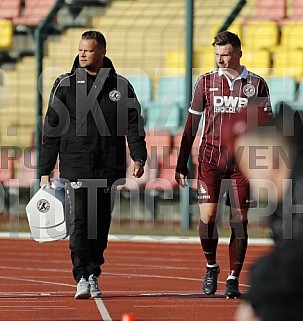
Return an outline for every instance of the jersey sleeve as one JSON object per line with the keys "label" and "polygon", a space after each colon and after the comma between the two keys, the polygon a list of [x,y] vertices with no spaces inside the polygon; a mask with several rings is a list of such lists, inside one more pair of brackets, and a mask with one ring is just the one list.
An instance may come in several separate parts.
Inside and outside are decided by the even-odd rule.
{"label": "jersey sleeve", "polygon": [[261,79],[259,91],[259,95],[258,96],[260,100],[260,107],[262,107],[264,112],[268,114],[268,116],[272,117],[272,108],[270,99],[270,95],[268,86],[264,79]]}
{"label": "jersey sleeve", "polygon": [[190,113],[201,116],[203,114],[204,106],[203,92],[204,82],[203,77],[200,77],[197,81],[194,87],[192,98],[190,105],[189,110]]}

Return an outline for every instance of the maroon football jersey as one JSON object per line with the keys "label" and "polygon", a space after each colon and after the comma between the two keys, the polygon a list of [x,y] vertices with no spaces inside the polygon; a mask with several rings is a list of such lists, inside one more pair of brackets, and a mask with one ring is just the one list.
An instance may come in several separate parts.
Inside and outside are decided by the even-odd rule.
{"label": "maroon football jersey", "polygon": [[237,79],[232,81],[224,75],[221,69],[215,70],[200,76],[195,85],[189,110],[190,113],[203,116],[203,131],[201,143],[199,151],[199,161],[208,162],[221,167],[226,165],[228,157],[228,153],[227,149],[222,143],[222,138],[224,134],[223,124],[230,121],[235,114],[241,111],[245,108],[261,108],[264,113],[272,114],[268,86],[263,78],[249,71],[244,66],[242,72]]}

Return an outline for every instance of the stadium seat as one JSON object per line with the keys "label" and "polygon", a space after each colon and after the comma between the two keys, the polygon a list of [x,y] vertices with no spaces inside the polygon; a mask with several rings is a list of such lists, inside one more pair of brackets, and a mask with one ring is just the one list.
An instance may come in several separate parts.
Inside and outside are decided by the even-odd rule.
{"label": "stadium seat", "polygon": [[174,151],[170,153],[164,158],[163,157],[163,161],[160,165],[158,177],[155,177],[151,179],[146,183],[145,188],[148,190],[153,190],[151,191],[158,190],[175,190],[179,187],[175,179],[175,172],[177,161],[177,159],[178,155],[176,150],[174,150]]}
{"label": "stadium seat", "polygon": [[255,19],[262,19],[266,20],[271,19],[279,21],[281,19],[285,18],[287,15],[287,0],[256,0]]}
{"label": "stadium seat", "polygon": [[24,10],[19,17],[13,17],[13,21],[14,25],[36,26],[40,24],[48,14],[56,2],[56,0],[26,0],[25,2],[25,6]]}
{"label": "stadium seat", "polygon": [[12,47],[13,35],[13,26],[11,20],[7,19],[0,19],[0,28],[1,32],[0,43],[0,49],[5,49],[7,50],[11,48]]}
{"label": "stadium seat", "polygon": [[290,101],[286,101],[286,103],[290,105],[293,109],[298,110],[303,110],[303,79],[301,79],[301,80],[298,87],[295,97],[295,99]]}
{"label": "stadium seat", "polygon": [[156,96],[157,94],[157,101],[161,103],[168,104],[184,104],[185,96],[185,77],[163,76],[158,78],[158,82]]}
{"label": "stadium seat", "polygon": [[31,151],[22,153],[22,154],[21,158],[17,160],[18,164],[18,172],[14,180],[12,180],[4,184],[7,188],[12,189],[28,189],[32,187],[34,183],[34,182],[37,178],[36,165],[36,154],[35,150],[31,150]]}
{"label": "stadium seat", "polygon": [[150,104],[148,104],[146,111],[146,130],[150,130],[169,129],[172,133],[175,132],[180,125],[181,121],[181,113],[180,106],[176,104],[172,105],[166,104],[161,104],[157,102],[153,102]]}
{"label": "stadium seat", "polygon": [[198,57],[198,68],[201,68],[201,73],[205,73],[210,71],[216,68],[215,56],[214,49],[211,45],[211,44],[208,46],[203,46],[197,49]]}
{"label": "stadium seat", "polygon": [[296,93],[296,102],[301,104],[301,109],[303,109],[303,78],[300,82],[298,89]]}
{"label": "stadium seat", "polygon": [[143,189],[148,182],[149,181],[159,176],[159,163],[157,157],[152,157],[148,158],[144,168],[144,174],[139,178],[135,178],[133,175],[134,161],[132,160],[128,150],[127,157],[127,163],[126,180],[125,184],[116,186],[118,190],[127,190],[131,191],[136,190]]}
{"label": "stadium seat", "polygon": [[[232,32],[236,34],[240,37],[241,40],[242,36],[242,24],[239,22],[235,22],[235,21],[228,27],[228,31]],[[210,44],[212,44],[214,40],[214,37],[217,33],[219,29],[222,25],[222,23],[213,23],[211,27],[211,33]]]}
{"label": "stadium seat", "polygon": [[280,46],[286,48],[286,50],[291,49],[303,48],[303,21],[293,21],[287,20],[289,21],[284,21],[282,25],[281,26],[281,35]]}
{"label": "stadium seat", "polygon": [[[185,75],[186,63],[186,55],[185,50],[170,50],[167,52],[166,59],[164,73],[165,75],[178,76],[183,76]],[[193,68],[197,67],[198,63],[198,56],[194,51],[193,54],[193,58],[192,56],[193,62]]]}
{"label": "stadium seat", "polygon": [[243,45],[248,48],[259,49],[266,49],[270,50],[273,47],[277,46],[279,39],[279,31],[278,22],[271,20],[266,21],[248,21],[243,25],[242,41]]}
{"label": "stadium seat", "polygon": [[289,18],[295,20],[302,20],[303,18],[303,5],[302,0],[292,0],[289,6]]}
{"label": "stadium seat", "polygon": [[248,47],[243,46],[242,49],[243,54],[241,60],[241,64],[246,66],[248,70],[252,71],[265,77],[270,73],[271,63],[271,54],[269,50],[267,49],[256,49]]}
{"label": "stadium seat", "polygon": [[283,77],[287,76],[295,77],[296,81],[298,82],[302,79],[303,75],[303,53],[302,49],[294,49],[284,47],[280,48],[276,48],[273,55],[273,75],[276,76],[283,76]]}
{"label": "stadium seat", "polygon": [[8,206],[7,201],[7,191],[8,193],[7,184],[8,184],[10,180],[14,178],[14,162],[12,158],[6,153],[2,152],[1,154],[0,152],[0,215],[3,210],[7,210]]}
{"label": "stadium seat", "polygon": [[0,184],[4,184],[8,182],[10,179],[14,178],[14,162],[12,158],[13,157],[8,157],[7,153],[0,153]]}
{"label": "stadium seat", "polygon": [[149,160],[153,159],[157,159],[160,163],[162,163],[164,158],[170,153],[172,145],[172,136],[169,130],[163,129],[165,130],[151,130],[147,131],[146,136],[146,144],[148,155]]}
{"label": "stadium seat", "polygon": [[156,94],[156,99],[151,103],[147,105],[147,122],[146,127],[148,130],[167,129],[173,132],[180,126],[181,118],[181,111],[185,104],[185,78],[183,77],[161,76],[158,80]]}
{"label": "stadium seat", "polygon": [[[173,192],[179,189],[177,182],[175,180],[175,171],[177,160],[179,150],[172,148],[172,137],[169,132],[161,131],[163,132],[158,132],[154,132],[152,136],[148,135],[147,140],[148,149],[156,144],[161,144],[160,151],[160,154],[158,154],[158,169],[156,177],[151,178],[145,185],[145,209],[147,213],[152,214],[152,217],[156,217],[158,213],[157,203],[159,199],[172,200],[173,198]],[[151,152],[152,157],[156,154]],[[161,153],[162,148],[162,155]]]}
{"label": "stadium seat", "polygon": [[127,78],[134,88],[136,94],[139,101],[142,105],[151,101],[152,99],[152,82],[151,78],[147,75],[131,75],[133,76],[128,76]]}
{"label": "stadium seat", "polygon": [[21,0],[1,0],[0,3],[0,18],[7,19],[9,19],[14,18],[19,16],[21,11]]}
{"label": "stadium seat", "polygon": [[22,151],[22,155],[19,159],[15,160],[15,167],[18,169],[14,178],[6,181],[4,184],[4,186],[8,192],[9,196],[9,202],[8,209],[10,213],[17,212],[24,212],[25,208],[24,204],[19,204],[19,199],[20,191],[26,191],[31,197],[31,193],[34,191],[35,183],[39,183],[38,182],[36,167],[36,152],[34,149],[28,150],[27,149]]}
{"label": "stadium seat", "polygon": [[277,106],[279,102],[284,101],[292,101],[295,99],[296,87],[296,81],[294,77],[271,77],[267,79],[267,83],[269,88],[273,113],[277,114],[279,111]]}

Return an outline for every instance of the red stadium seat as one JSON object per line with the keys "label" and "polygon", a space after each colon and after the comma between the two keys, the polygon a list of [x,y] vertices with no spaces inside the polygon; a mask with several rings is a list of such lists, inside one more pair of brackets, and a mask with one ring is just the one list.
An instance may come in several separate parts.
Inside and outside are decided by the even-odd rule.
{"label": "red stadium seat", "polygon": [[14,177],[14,162],[12,158],[11,157],[7,157],[7,154],[5,153],[0,153],[0,183],[3,184],[4,184]]}
{"label": "red stadium seat", "polygon": [[130,157],[129,152],[127,155],[127,164],[126,179],[126,183],[123,185],[118,185],[118,189],[134,190],[138,190],[142,188],[144,188],[148,181],[153,179],[157,177],[158,175],[159,168],[158,164],[158,160],[156,158],[150,159],[148,159],[144,168],[144,174],[139,178],[135,178],[133,175],[133,170],[134,162]]}
{"label": "red stadium seat", "polygon": [[22,155],[20,159],[18,159],[19,166],[19,170],[14,180],[7,181],[3,184],[9,189],[15,188],[19,189],[21,188],[25,189],[30,188],[33,186],[35,178],[36,179],[37,179],[36,172],[36,153],[33,149],[32,151],[24,153],[22,153]]}
{"label": "red stadium seat", "polygon": [[150,160],[157,159],[160,164],[163,163],[163,159],[168,155],[169,155],[171,150],[172,144],[172,137],[169,130],[152,130],[147,132],[146,137],[146,146],[147,144],[148,157]]}
{"label": "red stadium seat", "polygon": [[10,180],[14,178],[14,162],[12,157],[5,152],[1,153],[0,154],[0,214],[4,209],[7,210],[9,206],[7,202],[8,199],[7,194],[8,190],[6,186],[6,185]]}
{"label": "red stadium seat", "polygon": [[287,14],[287,0],[257,0],[256,3],[256,9],[254,19],[272,20],[276,20],[278,21],[281,19],[286,18]]}
{"label": "red stadium seat", "polygon": [[54,5],[56,1],[57,0],[26,0],[24,10],[19,17],[17,17],[13,18],[13,21],[14,25],[36,26],[40,24],[48,14]]}
{"label": "red stadium seat", "polygon": [[9,19],[14,18],[19,16],[21,11],[21,0],[1,0],[0,3],[0,18]]}
{"label": "red stadium seat", "polygon": [[175,170],[177,162],[178,152],[177,150],[172,150],[172,152],[164,157],[162,163],[160,163],[159,173],[158,177],[149,180],[146,185],[145,188],[149,190],[174,190],[178,188],[178,184],[175,180]]}
{"label": "red stadium seat", "polygon": [[[198,160],[199,150],[201,139],[202,130],[199,130],[196,135],[195,140],[194,140],[191,152],[192,160],[194,167],[194,178],[198,177],[197,176],[197,172]],[[173,149],[174,149],[178,150],[178,154],[180,148],[183,131],[178,133],[174,136],[174,140]]]}
{"label": "red stadium seat", "polygon": [[291,1],[290,10],[290,19],[298,20],[302,20],[303,18],[303,5],[302,0],[293,0]]}

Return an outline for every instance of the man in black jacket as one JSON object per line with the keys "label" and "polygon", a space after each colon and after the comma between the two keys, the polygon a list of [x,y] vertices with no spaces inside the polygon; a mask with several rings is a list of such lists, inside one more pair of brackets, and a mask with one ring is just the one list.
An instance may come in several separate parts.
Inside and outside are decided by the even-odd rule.
{"label": "man in black jacket", "polygon": [[73,275],[77,283],[76,299],[83,299],[102,296],[97,279],[101,273],[101,266],[104,262],[103,253],[107,245],[112,210],[111,201],[111,191],[113,186],[124,183],[126,172],[126,138],[134,164],[133,175],[138,178],[142,176],[147,155],[145,139],[144,123],[141,113],[141,108],[131,84],[123,77],[117,74],[110,59],[106,57],[106,41],[103,35],[97,31],[88,31],[83,33],[79,43],[79,53],[76,58],[71,72],[60,76],[55,82],[50,97],[49,104],[45,119],[43,140],[40,159],[41,175],[40,185],[50,186],[50,176],[59,155],[59,165],[60,177],[66,180],[67,191],[71,200],[70,235],[70,247],[73,266]]}

